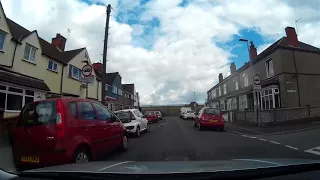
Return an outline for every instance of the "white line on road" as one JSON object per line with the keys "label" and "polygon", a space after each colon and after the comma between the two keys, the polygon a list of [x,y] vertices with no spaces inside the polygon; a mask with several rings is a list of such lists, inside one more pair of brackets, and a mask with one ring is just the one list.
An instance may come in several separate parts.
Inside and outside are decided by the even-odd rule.
{"label": "white line on road", "polygon": [[252,136],[248,136],[249,138],[256,139],[257,137]]}
{"label": "white line on road", "polygon": [[306,152],[314,154],[319,155],[320,155],[320,146],[307,150],[304,151]]}
{"label": "white line on road", "polygon": [[300,150],[298,148],[288,145],[284,145],[287,147],[295,150]]}
{"label": "white line on road", "polygon": [[259,162],[266,163],[274,165],[282,165],[282,164],[274,162],[267,161],[255,159],[232,159],[235,160],[244,161]]}
{"label": "white line on road", "polygon": [[244,137],[249,137],[246,135],[241,135]]}
{"label": "white line on road", "polygon": [[268,141],[266,139],[258,138],[259,140],[264,141]]}
{"label": "white line on road", "polygon": [[280,145],[279,144],[281,143],[273,141],[269,141],[271,143]]}
{"label": "white line on road", "polygon": [[133,161],[125,161],[123,162],[122,162],[111,165],[108,166],[98,170],[98,171],[102,171],[109,168],[113,167],[123,164],[125,164]]}

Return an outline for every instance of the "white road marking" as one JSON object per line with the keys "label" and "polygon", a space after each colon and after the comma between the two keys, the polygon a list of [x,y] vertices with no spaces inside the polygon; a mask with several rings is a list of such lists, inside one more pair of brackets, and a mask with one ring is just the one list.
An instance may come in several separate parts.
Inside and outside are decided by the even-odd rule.
{"label": "white road marking", "polygon": [[248,136],[249,138],[256,139],[257,137],[252,136]]}
{"label": "white road marking", "polygon": [[268,141],[266,139],[258,138],[259,140],[264,141]]}
{"label": "white road marking", "polygon": [[257,162],[266,163],[274,165],[282,165],[282,164],[274,162],[261,160],[255,159],[234,159],[232,160],[246,161]]}
{"label": "white road marking", "polygon": [[102,171],[109,168],[114,167],[119,165],[129,163],[133,161],[125,161],[123,162],[122,162],[111,165],[108,166],[98,170],[98,171]]}
{"label": "white road marking", "polygon": [[281,143],[273,141],[269,141],[271,143],[280,145],[279,144]]}
{"label": "white road marking", "polygon": [[244,137],[249,137],[246,135],[241,135]]}
{"label": "white road marking", "polygon": [[284,145],[287,147],[295,150],[300,150],[298,148],[288,145]]}
{"label": "white road marking", "polygon": [[314,154],[319,155],[320,155],[320,146],[307,150],[304,151],[306,152]]}

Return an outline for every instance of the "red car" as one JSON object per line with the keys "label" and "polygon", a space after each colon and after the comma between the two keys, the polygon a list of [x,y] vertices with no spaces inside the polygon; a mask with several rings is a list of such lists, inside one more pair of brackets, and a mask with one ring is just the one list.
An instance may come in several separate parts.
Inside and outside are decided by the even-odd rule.
{"label": "red car", "polygon": [[205,127],[216,128],[222,131],[224,130],[224,120],[220,111],[220,110],[214,108],[206,107],[205,107],[200,110],[195,119],[195,121],[194,126],[198,128],[200,130]]}
{"label": "red car", "polygon": [[79,163],[86,162],[97,159],[97,157],[113,149],[118,148],[124,151],[128,149],[128,141],[125,128],[118,118],[104,106],[97,102],[86,99],[72,98],[59,98],[33,102],[26,105],[21,111],[17,125],[14,131],[13,142],[12,146],[15,165],[19,169],[27,169],[30,167],[41,167],[48,166],[71,163]]}
{"label": "red car", "polygon": [[156,112],[152,111],[147,111],[146,113],[145,111],[145,116],[149,123],[150,122],[154,122],[154,123],[158,122],[158,114],[157,116]]}

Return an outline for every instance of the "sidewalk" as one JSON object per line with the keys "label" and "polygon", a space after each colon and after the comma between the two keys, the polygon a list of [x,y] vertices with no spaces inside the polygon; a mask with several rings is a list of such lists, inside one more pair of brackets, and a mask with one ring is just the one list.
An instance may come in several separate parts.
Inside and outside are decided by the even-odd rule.
{"label": "sidewalk", "polygon": [[310,122],[305,122],[290,124],[280,125],[271,127],[267,127],[261,128],[253,126],[249,126],[240,124],[225,122],[225,129],[227,132],[239,134],[259,135],[266,135],[264,136],[272,135],[283,134],[292,133],[296,132],[309,130],[317,128],[320,128],[320,122],[312,122],[308,121]]}

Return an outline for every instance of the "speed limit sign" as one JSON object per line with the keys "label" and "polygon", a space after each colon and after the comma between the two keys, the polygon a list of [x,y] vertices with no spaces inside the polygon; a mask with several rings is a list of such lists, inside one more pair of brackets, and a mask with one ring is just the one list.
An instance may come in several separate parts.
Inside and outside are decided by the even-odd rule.
{"label": "speed limit sign", "polygon": [[83,65],[82,72],[83,76],[86,77],[90,76],[92,73],[93,68],[92,67],[92,66],[88,64],[84,66]]}

